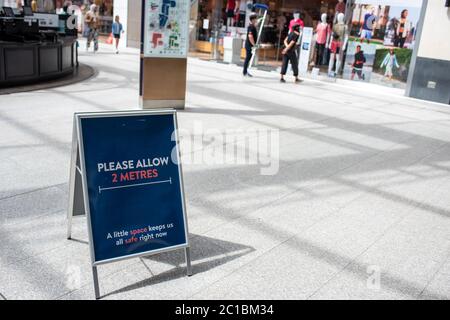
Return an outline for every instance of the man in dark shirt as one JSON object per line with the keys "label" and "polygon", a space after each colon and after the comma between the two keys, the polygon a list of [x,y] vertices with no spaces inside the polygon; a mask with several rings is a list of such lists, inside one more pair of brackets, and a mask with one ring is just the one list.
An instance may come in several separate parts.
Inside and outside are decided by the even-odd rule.
{"label": "man in dark shirt", "polygon": [[355,76],[355,74],[357,74],[359,79],[365,80],[365,76],[363,73],[363,69],[365,61],[366,63],[366,58],[364,54],[364,51],[361,50],[361,46],[357,44],[356,51],[354,58],[354,62],[352,66],[353,67],[352,71],[351,80],[353,80]]}
{"label": "man in dark shirt", "polygon": [[256,26],[257,18],[257,14],[253,14],[249,16],[250,23],[247,30],[247,36],[245,44],[246,53],[246,57],[244,62],[243,73],[244,76],[252,77],[252,75],[248,73],[249,62],[250,62],[253,52],[253,48],[256,44],[257,40],[257,35],[258,37]]}
{"label": "man in dark shirt", "polygon": [[284,75],[286,74],[289,62],[290,60],[292,67],[293,72],[295,79],[295,83],[300,82],[300,79],[298,77],[298,59],[295,47],[299,38],[300,34],[300,24],[295,24],[292,28],[292,32],[290,32],[288,36],[284,41],[285,47],[282,52],[283,56],[283,62],[281,70],[281,77],[280,81],[285,83]]}

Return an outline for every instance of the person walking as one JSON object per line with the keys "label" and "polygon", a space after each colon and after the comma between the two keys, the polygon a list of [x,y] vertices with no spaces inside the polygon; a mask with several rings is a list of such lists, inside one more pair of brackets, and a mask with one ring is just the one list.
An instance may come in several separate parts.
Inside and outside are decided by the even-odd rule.
{"label": "person walking", "polygon": [[253,50],[256,44],[257,40],[258,34],[256,26],[257,20],[257,15],[255,14],[251,14],[249,18],[250,22],[247,31],[247,35],[245,45],[246,53],[246,57],[244,62],[243,71],[243,75],[245,76],[252,77],[252,76],[248,71],[249,64],[253,54]]}
{"label": "person walking", "polygon": [[89,29],[89,33],[88,35],[86,47],[86,51],[88,51],[91,43],[93,40],[94,44],[94,53],[98,51],[98,35],[99,37],[98,29],[100,21],[98,12],[98,8],[96,4],[92,4],[89,11],[87,12],[85,17],[85,21]]}
{"label": "person walking", "polygon": [[298,77],[298,59],[295,47],[299,38],[300,34],[300,26],[301,25],[297,24],[292,27],[292,32],[288,35],[284,41],[285,48],[282,50],[283,58],[280,82],[284,83],[287,81],[283,78],[286,74],[289,62],[291,63],[292,68],[296,83],[301,82],[301,81]]}
{"label": "person walking", "polygon": [[115,17],[115,21],[112,25],[112,31],[115,42],[116,54],[120,53],[118,47],[119,45],[121,33],[124,33],[123,26],[120,22],[120,18],[117,14]]}

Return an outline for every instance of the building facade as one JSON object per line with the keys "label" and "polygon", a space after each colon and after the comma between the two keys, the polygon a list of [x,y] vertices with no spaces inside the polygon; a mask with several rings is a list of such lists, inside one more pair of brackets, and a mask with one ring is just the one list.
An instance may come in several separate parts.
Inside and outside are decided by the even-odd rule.
{"label": "building facade", "polygon": [[[447,1],[443,0],[261,0],[257,2],[266,4],[269,8],[262,35],[263,49],[259,52],[260,63],[273,68],[280,67],[282,43],[288,32],[288,25],[296,12],[300,12],[305,27],[310,28],[315,32],[324,13],[331,28],[337,23],[337,14],[345,7],[344,11],[348,32],[348,40],[344,51],[341,55],[342,63],[341,70],[336,70],[338,77],[354,81],[358,80],[403,89],[407,96],[443,103],[450,104],[450,38],[447,33],[450,28],[450,8],[446,7]],[[245,39],[249,13],[255,0],[192,0],[190,16],[190,54],[204,59],[219,60],[223,58],[223,37],[233,37]],[[141,1],[131,0],[114,0],[114,15],[120,15],[126,31],[124,46],[140,47]],[[310,72],[314,67],[326,73],[329,66],[329,57],[318,59],[316,49],[316,35],[311,42]],[[358,78],[358,70],[353,70],[352,62],[357,50],[363,50],[367,61],[363,68],[364,80]],[[367,20],[371,22],[371,39],[366,39],[362,36],[367,25]],[[331,34],[327,46],[331,43]],[[321,61],[318,65],[314,61]]]}
{"label": "building facade", "polygon": [[[257,0],[267,6],[268,10],[261,37],[261,48],[258,52],[259,65],[272,70],[280,67],[282,57],[283,41],[288,33],[291,20],[299,12],[305,28],[309,28],[314,35],[309,45],[308,72],[314,72],[353,81],[363,81],[404,90],[406,96],[443,103],[450,105],[450,38],[447,34],[450,29],[450,12],[449,1],[443,0]],[[190,55],[211,60],[222,60],[224,56],[224,41],[226,37],[237,38],[245,41],[248,18],[253,9],[254,0],[191,0],[189,35],[189,43]],[[36,0],[39,12],[56,12],[68,3],[78,5],[84,13],[93,2],[99,6],[102,22],[101,33],[108,35],[111,31],[111,24],[115,16],[119,15],[125,31],[120,46],[139,48],[141,43],[141,16],[142,0]],[[332,50],[333,27],[338,23],[338,12],[344,12],[347,36],[338,54]],[[326,35],[326,41],[321,50],[317,32],[324,16],[331,32]],[[0,0],[0,6],[15,6],[31,2],[27,0]],[[355,69],[356,56],[364,57],[364,64]],[[241,48],[241,59],[245,54],[245,50]],[[264,13],[260,10],[256,12],[262,17]]]}
{"label": "building facade", "polygon": [[446,104],[450,104],[450,38],[449,34],[450,30],[450,8],[444,5],[450,6],[450,2],[442,0],[425,0],[422,12],[422,26],[419,31],[420,35],[419,44],[415,59],[413,68],[411,69],[408,86],[406,92],[407,96],[438,102]]}

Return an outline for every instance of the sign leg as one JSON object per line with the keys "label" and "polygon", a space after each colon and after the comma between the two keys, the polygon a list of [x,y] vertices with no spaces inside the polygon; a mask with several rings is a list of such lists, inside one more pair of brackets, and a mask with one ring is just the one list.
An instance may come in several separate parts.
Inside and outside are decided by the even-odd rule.
{"label": "sign leg", "polygon": [[100,291],[98,278],[97,267],[95,266],[92,267],[93,274],[94,286],[95,294],[95,298],[98,299],[100,298]]}
{"label": "sign leg", "polygon": [[185,254],[186,264],[187,272],[187,276],[192,276],[193,273],[192,272],[191,260],[190,249],[188,246],[186,249],[185,247]]}
{"label": "sign leg", "polygon": [[71,239],[72,229],[72,219],[74,214],[75,202],[75,190],[77,175],[77,171],[78,151],[79,153],[78,146],[77,130],[76,121],[75,115],[73,121],[72,144],[71,157],[69,177],[69,202],[67,214],[67,220],[68,224],[67,231],[67,239]]}
{"label": "sign leg", "polygon": [[71,240],[72,230],[72,216],[70,213],[67,218],[68,218],[67,236],[67,239]]}

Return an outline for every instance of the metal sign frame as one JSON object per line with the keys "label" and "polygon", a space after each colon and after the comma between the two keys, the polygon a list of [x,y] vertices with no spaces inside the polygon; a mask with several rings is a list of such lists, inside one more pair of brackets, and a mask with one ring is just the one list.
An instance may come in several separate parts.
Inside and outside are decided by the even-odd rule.
{"label": "metal sign frame", "polygon": [[253,5],[255,9],[259,9],[264,10],[263,18],[262,18],[259,31],[257,36],[257,40],[254,47],[252,51],[252,55],[249,62],[249,69],[251,69],[255,58],[258,53],[258,47],[261,41],[262,34],[266,19],[267,15],[269,9],[267,5],[257,3]]}
{"label": "metal sign frame", "polygon": [[[187,272],[187,276],[191,276],[192,272],[188,226],[182,169],[178,130],[177,114],[175,110],[141,110],[137,111],[98,112],[84,113],[75,113],[73,122],[74,126],[73,130],[72,149],[70,172],[68,222],[67,239],[72,239],[72,220],[74,216],[80,216],[81,214],[75,210],[77,203],[75,196],[76,189],[81,182],[83,198],[83,207],[87,220],[90,253],[96,299],[100,299],[100,291],[98,277],[97,266],[103,264],[115,262],[127,259],[152,255],[181,249],[185,249],[185,256]],[[89,118],[121,117],[126,116],[144,116],[147,115],[172,115],[174,123],[174,131],[175,142],[178,159],[178,168],[184,225],[185,237],[185,243],[165,248],[148,251],[104,260],[96,261],[94,251],[93,238],[87,181],[86,170],[86,166],[83,141],[81,120]]]}

